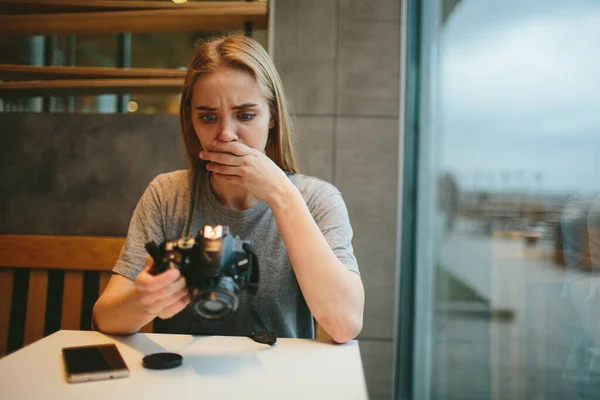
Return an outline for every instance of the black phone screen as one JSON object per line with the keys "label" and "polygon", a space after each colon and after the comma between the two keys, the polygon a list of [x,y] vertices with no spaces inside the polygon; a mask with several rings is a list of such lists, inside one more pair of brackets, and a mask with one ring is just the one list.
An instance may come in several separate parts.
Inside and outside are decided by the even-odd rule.
{"label": "black phone screen", "polygon": [[67,371],[71,374],[78,374],[96,372],[108,371],[128,369],[115,344],[105,344],[103,345],[98,345],[74,347],[66,348],[62,349]]}

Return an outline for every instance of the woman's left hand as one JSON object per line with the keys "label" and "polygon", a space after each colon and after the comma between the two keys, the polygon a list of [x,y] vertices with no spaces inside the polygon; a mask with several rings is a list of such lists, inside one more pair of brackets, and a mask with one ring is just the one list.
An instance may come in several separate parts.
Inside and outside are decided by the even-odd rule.
{"label": "woman's left hand", "polygon": [[218,141],[211,146],[215,151],[204,151],[200,153],[200,158],[208,162],[206,168],[219,178],[248,190],[253,195],[271,204],[273,197],[288,189],[291,183],[284,172],[266,155],[239,142],[222,142]]}

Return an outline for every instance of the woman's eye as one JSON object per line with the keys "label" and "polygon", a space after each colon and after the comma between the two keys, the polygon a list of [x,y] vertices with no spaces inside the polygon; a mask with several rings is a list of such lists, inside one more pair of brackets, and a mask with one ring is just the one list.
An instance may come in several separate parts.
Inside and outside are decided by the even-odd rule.
{"label": "woman's eye", "polygon": [[254,116],[254,114],[250,113],[242,113],[237,117],[242,120],[251,120]]}
{"label": "woman's eye", "polygon": [[212,115],[204,115],[199,117],[201,118],[200,119],[205,122],[212,122],[216,120],[216,116]]}

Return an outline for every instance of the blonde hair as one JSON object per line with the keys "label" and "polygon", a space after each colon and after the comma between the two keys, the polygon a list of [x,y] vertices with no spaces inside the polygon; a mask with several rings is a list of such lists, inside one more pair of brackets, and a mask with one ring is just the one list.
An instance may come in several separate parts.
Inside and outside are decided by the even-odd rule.
{"label": "blonde hair", "polygon": [[256,80],[262,93],[268,101],[271,117],[276,124],[269,131],[265,152],[268,157],[283,170],[290,173],[298,173],[292,145],[292,125],[282,84],[278,74],[268,54],[260,44],[251,38],[235,34],[221,37],[204,42],[197,46],[196,52],[189,65],[183,84],[180,106],[180,124],[181,132],[185,146],[188,165],[193,170],[200,168],[203,164],[198,155],[202,148],[194,129],[192,122],[191,102],[193,91],[193,87],[198,77],[202,74],[213,72],[222,67],[228,67],[250,73]]}

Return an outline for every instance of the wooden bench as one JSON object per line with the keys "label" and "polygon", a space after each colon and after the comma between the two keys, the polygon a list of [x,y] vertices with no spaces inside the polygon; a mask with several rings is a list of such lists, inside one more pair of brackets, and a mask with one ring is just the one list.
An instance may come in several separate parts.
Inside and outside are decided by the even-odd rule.
{"label": "wooden bench", "polygon": [[[102,293],[112,275],[111,271],[117,259],[124,242],[124,238],[107,237],[58,236],[15,235],[0,235],[0,357],[7,354],[10,325],[15,319],[11,317],[12,301],[16,294],[14,290],[16,273],[24,268],[29,270],[24,326],[22,341],[23,347],[44,337],[45,325],[49,296],[49,274],[55,270],[64,271],[64,277],[62,295],[62,305],[60,309],[60,329],[78,330],[83,326],[91,330],[91,321],[81,321],[84,292],[84,273],[92,272],[99,274],[97,290],[98,296]],[[317,339],[330,339],[320,326],[316,325]],[[141,332],[153,332],[153,322],[142,328]]]}
{"label": "wooden bench", "polygon": [[[82,300],[84,295],[84,273],[92,271],[98,273],[98,295],[102,293],[112,274],[112,269],[124,242],[124,238],[106,237],[14,235],[0,235],[0,357],[6,354],[11,320],[12,299],[16,296],[13,290],[16,272],[21,269],[29,269],[24,327],[22,342],[24,346],[40,339],[44,336],[48,298],[49,274],[54,270],[64,270],[64,277],[60,318],[60,329],[80,329],[81,325]],[[152,330],[151,323],[142,329],[147,332]],[[89,324],[84,321],[84,325],[91,327],[91,319]]]}

